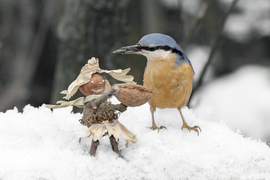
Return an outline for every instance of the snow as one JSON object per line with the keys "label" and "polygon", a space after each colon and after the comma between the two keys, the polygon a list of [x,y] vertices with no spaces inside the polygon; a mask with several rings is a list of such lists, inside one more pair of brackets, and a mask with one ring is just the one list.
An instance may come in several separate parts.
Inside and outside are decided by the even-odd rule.
{"label": "snow", "polygon": [[[25,106],[23,112],[19,112],[16,108],[0,114],[0,180],[60,179],[71,180],[78,179],[82,180],[87,179],[268,179],[270,175],[270,150],[265,143],[248,138],[244,138],[242,134],[231,130],[224,121],[213,122],[196,116],[192,109],[183,108],[184,115],[190,126],[199,125],[202,130],[199,136],[194,132],[190,132],[186,130],[181,130],[182,123],[177,109],[168,109],[158,110],[155,115],[157,124],[168,127],[159,131],[154,131],[148,128],[151,124],[151,116],[148,104],[134,108],[130,108],[120,116],[119,121],[137,135],[138,141],[132,146],[126,147],[124,139],[120,139],[119,146],[124,159],[120,158],[111,149],[108,136],[102,138],[95,157],[91,157],[88,153],[90,148],[91,138],[83,139],[80,145],[78,141],[80,137],[85,135],[87,128],[78,122],[82,115],[78,113],[71,113],[71,107],[51,111],[44,106],[39,107]],[[112,102],[118,103],[113,97]]]}
{"label": "snow", "polygon": [[246,136],[250,136],[254,138],[259,138],[264,141],[270,141],[270,119],[269,121],[270,113],[269,109],[270,105],[270,75],[269,68],[260,66],[247,65],[240,68],[235,72],[227,76],[215,80],[205,86],[195,97],[196,100],[192,101],[194,110],[199,117],[206,118],[214,122],[222,120],[226,122],[231,129],[240,129]]}

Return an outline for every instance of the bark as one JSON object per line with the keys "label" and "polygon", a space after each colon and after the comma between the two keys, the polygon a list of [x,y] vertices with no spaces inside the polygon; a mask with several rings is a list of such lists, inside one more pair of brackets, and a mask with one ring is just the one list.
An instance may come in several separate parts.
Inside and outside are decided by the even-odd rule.
{"label": "bark", "polygon": [[[52,0],[44,1],[44,5],[42,9],[39,18],[39,12],[37,12],[36,7],[35,1],[29,0],[20,0],[17,5],[18,10],[18,14],[10,14],[14,17],[8,20],[13,21],[18,17],[18,24],[14,25],[10,22],[9,29],[10,27],[10,32],[4,31],[3,39],[7,38],[8,42],[13,46],[11,55],[9,55],[11,59],[7,58],[11,61],[10,67],[8,69],[9,71],[4,75],[8,78],[8,83],[2,91],[0,97],[1,101],[0,106],[0,111],[2,111],[11,108],[15,105],[20,109],[25,105],[31,93],[30,86],[34,78],[38,63],[42,50],[48,30],[50,27],[53,15],[54,9],[54,1]],[[37,30],[35,30],[35,24],[38,20]],[[15,33],[12,36],[11,33]]]}

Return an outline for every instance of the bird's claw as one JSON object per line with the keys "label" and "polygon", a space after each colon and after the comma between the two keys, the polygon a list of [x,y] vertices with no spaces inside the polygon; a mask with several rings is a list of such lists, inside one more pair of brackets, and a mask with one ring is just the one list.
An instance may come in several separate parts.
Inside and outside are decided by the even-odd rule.
{"label": "bird's claw", "polygon": [[196,126],[191,127],[186,124],[187,125],[183,125],[181,129],[185,128],[189,130],[190,131],[191,130],[195,130],[193,131],[197,132],[197,134],[198,136],[200,131],[201,133],[201,128],[200,127],[196,125]]}
{"label": "bird's claw", "polygon": [[153,127],[148,127],[153,130],[154,130],[158,129],[158,133],[160,129],[168,129],[164,126],[156,127],[158,126],[151,126]]}

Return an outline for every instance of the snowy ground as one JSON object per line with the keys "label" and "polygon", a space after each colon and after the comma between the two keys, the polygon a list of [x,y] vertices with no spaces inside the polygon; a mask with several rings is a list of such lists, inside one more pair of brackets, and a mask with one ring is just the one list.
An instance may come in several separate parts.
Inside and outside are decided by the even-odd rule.
{"label": "snowy ground", "polygon": [[91,138],[83,139],[80,145],[78,141],[80,137],[85,135],[86,127],[81,125],[78,121],[82,115],[70,113],[71,107],[52,111],[43,106],[36,108],[28,105],[24,109],[22,114],[15,109],[0,114],[0,179],[3,180],[62,179],[68,180],[101,179],[213,179],[270,179],[270,149],[262,142],[245,138],[238,132],[234,132],[223,122],[213,122],[197,117],[192,110],[185,108],[183,113],[190,125],[199,125],[203,131],[198,137],[196,133],[180,129],[182,124],[177,110],[170,109],[158,110],[156,114],[157,124],[168,127],[160,132],[150,130],[146,126],[151,125],[149,107],[146,103],[142,107],[130,108],[121,115],[119,120],[130,130],[137,135],[138,142],[132,146],[126,147],[124,139],[120,139],[120,148],[125,159],[119,158],[111,149],[108,137],[103,138],[98,148],[96,157],[91,157],[88,153],[90,146]]}
{"label": "snowy ground", "polygon": [[240,68],[235,72],[227,76],[215,80],[205,86],[197,95],[192,103],[195,112],[199,117],[208,119],[212,121],[218,121],[223,120],[233,129],[240,129],[246,136],[250,136],[256,138],[260,138],[261,140],[270,142],[270,113],[269,109],[270,105],[270,73],[269,68],[265,67],[248,65]]}

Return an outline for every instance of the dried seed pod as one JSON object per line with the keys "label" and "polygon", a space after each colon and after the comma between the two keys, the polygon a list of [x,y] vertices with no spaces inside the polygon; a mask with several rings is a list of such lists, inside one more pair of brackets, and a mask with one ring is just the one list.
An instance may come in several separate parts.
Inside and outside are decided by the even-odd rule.
{"label": "dried seed pod", "polygon": [[96,73],[94,74],[93,74],[89,82],[79,87],[80,91],[86,96],[95,94],[99,94],[103,92],[105,88],[105,81],[102,76]]}
{"label": "dried seed pod", "polygon": [[117,93],[115,95],[120,102],[127,106],[133,107],[142,105],[143,104],[147,102],[152,97],[153,91],[152,89],[140,85],[125,83],[127,84],[121,84],[113,85],[115,86],[113,87],[117,89]]}

